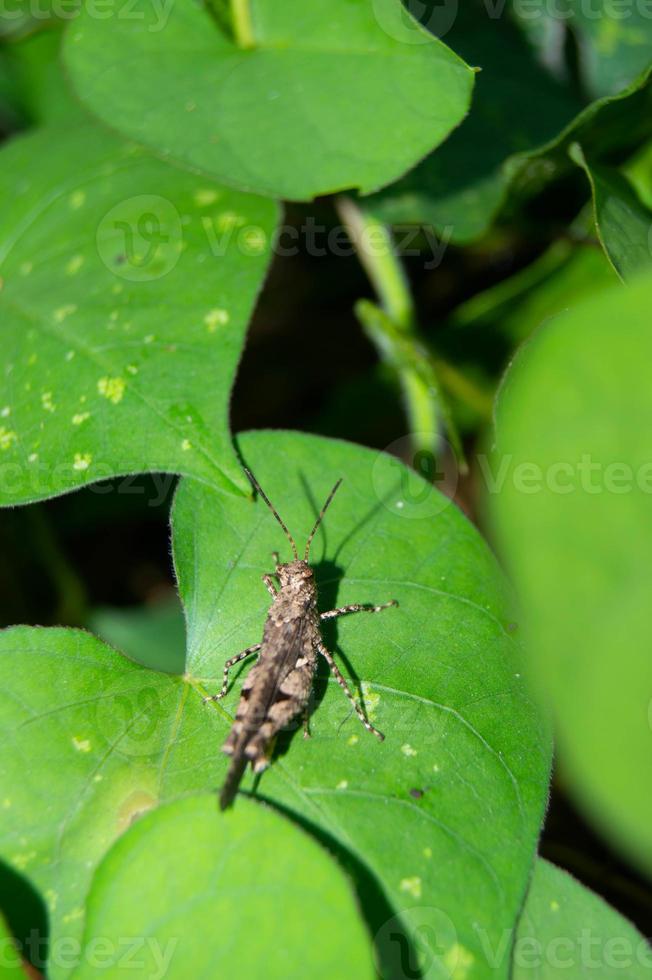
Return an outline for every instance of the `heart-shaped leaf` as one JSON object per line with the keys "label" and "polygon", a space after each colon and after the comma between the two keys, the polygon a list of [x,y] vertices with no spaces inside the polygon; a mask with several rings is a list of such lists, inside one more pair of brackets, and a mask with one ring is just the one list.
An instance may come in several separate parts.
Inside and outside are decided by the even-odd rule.
{"label": "heart-shaped leaf", "polygon": [[626,177],[614,169],[600,166],[588,161],[579,144],[571,146],[571,156],[585,171],[590,182],[592,193],[595,228],[605,252],[614,268],[624,281],[642,271],[652,269],[652,213],[647,209]]}
{"label": "heart-shaped leaf", "polygon": [[[360,726],[338,687],[320,679],[311,741],[294,740],[261,780],[257,790],[335,847],[353,874],[386,977],[394,977],[403,957],[419,958],[427,977],[449,976],[454,965],[473,962],[477,977],[506,976],[507,965],[495,974],[474,923],[480,922],[494,948],[504,928],[513,928],[525,887],[546,792],[549,747],[523,684],[500,574],[485,544],[454,506],[395,460],[346,444],[294,435],[251,434],[242,440],[242,451],[297,534],[305,534],[314,517],[311,494],[322,496],[341,472],[347,479],[313,548],[323,602],[399,598],[401,606],[374,617],[352,617],[340,625],[343,670],[350,662],[363,679],[366,709],[388,736],[382,746]],[[265,504],[214,492],[193,480],[181,487],[175,511],[175,549],[189,626],[189,658],[185,677],[164,676],[133,664],[87,634],[66,630],[11,629],[0,634],[0,779],[10,790],[0,813],[0,852],[35,883],[50,905],[52,940],[80,936],[91,874],[107,849],[138,813],[188,792],[214,788],[223,778],[228,760],[219,752],[237,696],[238,682],[223,705],[202,705],[203,692],[219,688],[223,659],[260,637],[269,599],[259,579],[273,549],[286,543]],[[51,975],[62,978],[67,971],[55,965]],[[334,632],[325,631],[326,640],[335,648]],[[342,595],[335,595],[343,571]]]}
{"label": "heart-shaped leaf", "polygon": [[267,266],[277,210],[271,202],[229,190],[172,168],[95,127],[75,125],[64,131],[47,130],[14,141],[0,153],[0,271],[4,369],[0,389],[0,504],[15,504],[54,495],[88,482],[123,473],[163,470],[188,474],[224,487],[246,489],[231,446],[228,422],[228,400],[251,311]]}
{"label": "heart-shaped leaf", "polygon": [[247,11],[239,47],[201,5],[185,0],[160,8],[144,0],[135,0],[126,18],[118,1],[104,6],[101,20],[95,17],[92,5],[69,28],[66,62],[79,96],[97,115],[128,136],[154,148],[157,153],[204,172],[234,186],[272,196],[300,199],[352,187],[368,192],[395,180],[446,137],[467,111],[474,74],[456,55],[417,25],[398,0],[258,0],[245,0],[239,5]]}
{"label": "heart-shaped leaf", "polygon": [[[253,980],[263,975],[270,980],[284,980],[298,974],[321,980],[342,976],[370,979],[375,976],[370,942],[346,879],[331,857],[304,832],[263,805],[242,800],[236,811],[220,815],[214,793],[172,802],[141,818],[112,848],[95,875],[89,897],[85,939],[75,980],[97,977],[98,966],[107,978],[123,977],[128,963],[135,978],[165,977],[174,980],[215,975]],[[103,963],[98,961],[98,943],[102,944]]]}
{"label": "heart-shaped leaf", "polygon": [[649,778],[652,665],[649,655],[652,527],[648,518],[652,488],[652,397],[648,378],[652,349],[649,321],[652,281],[648,276],[631,286],[606,290],[547,323],[530,342],[508,374],[497,409],[497,457],[492,468],[501,478],[489,500],[500,540],[522,598],[532,667],[554,705],[559,731],[560,755],[572,775],[568,785],[575,787],[590,817],[652,869],[652,792]]}
{"label": "heart-shaped leaf", "polygon": [[[343,670],[351,679],[361,677],[367,711],[387,738],[381,745],[362,728],[337,684],[324,678],[319,685],[320,704],[312,719],[313,740],[297,740],[262,778],[257,791],[343,847],[380,883],[384,894],[406,924],[413,941],[420,932],[420,964],[427,976],[447,976],[457,962],[473,962],[478,976],[489,975],[474,923],[481,922],[492,938],[514,922],[527,878],[545,792],[548,748],[522,680],[501,578],[486,545],[452,504],[394,459],[346,444],[292,434],[263,433],[242,438],[240,450],[300,543],[304,540],[335,478],[346,478],[313,546],[323,609],[353,601],[378,603],[397,598],[401,606],[372,617],[357,615],[342,620],[338,632]],[[209,681],[208,690],[219,690],[224,660],[260,639],[269,598],[259,578],[271,566],[270,552],[289,547],[267,506],[218,494],[193,481],[184,481],[178,494],[173,519],[176,565],[188,622],[188,672]],[[380,921],[376,925],[386,976],[395,976],[403,952]],[[238,683],[214,712],[226,735],[241,687]],[[326,631],[327,644],[337,643],[333,631]]]}
{"label": "heart-shaped leaf", "polygon": [[565,872],[540,858],[536,863],[525,906],[519,924],[513,950],[513,980],[557,980],[561,977],[591,977],[597,980],[613,980],[618,976],[626,976],[628,980],[645,980],[652,975],[652,949],[635,927],[600,898]]}

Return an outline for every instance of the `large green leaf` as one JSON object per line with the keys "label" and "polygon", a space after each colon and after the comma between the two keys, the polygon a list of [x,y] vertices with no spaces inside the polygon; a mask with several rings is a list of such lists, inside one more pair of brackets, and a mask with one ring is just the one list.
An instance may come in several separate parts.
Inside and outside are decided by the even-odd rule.
{"label": "large green leaf", "polygon": [[[311,742],[298,738],[261,780],[257,791],[343,847],[378,881],[392,908],[401,912],[428,977],[444,976],[465,962],[470,976],[490,975],[474,924],[480,921],[491,937],[513,924],[523,892],[546,790],[548,748],[523,683],[500,576],[487,547],[455,507],[394,459],[346,444],[292,434],[259,433],[242,438],[240,451],[301,542],[336,477],[346,478],[312,550],[321,588],[322,608],[353,601],[380,602],[396,597],[401,605],[373,618],[361,615],[342,620],[337,632],[342,667],[350,678],[360,678],[368,712],[387,737],[381,745],[363,730],[335,682],[321,681]],[[282,532],[263,503],[227,498],[191,481],[182,483],[174,511],[174,545],[180,588],[188,620],[188,671],[211,691],[219,687],[223,660],[259,639],[269,598],[259,578],[271,566],[271,550],[289,551]],[[401,950],[390,938],[395,925],[378,928],[386,977],[397,975]],[[241,684],[235,682],[227,699],[211,708],[226,735]],[[326,631],[327,643],[336,646],[335,632]]]}
{"label": "large green leaf", "polygon": [[0,271],[4,283],[0,298],[5,366],[0,389],[0,503],[11,504],[50,496],[114,474],[159,470],[189,474],[211,483],[244,489],[245,483],[231,446],[228,423],[228,400],[251,311],[267,265],[277,209],[271,202],[229,190],[171,167],[95,127],[76,125],[14,140],[0,155]]}
{"label": "large green leaf", "polygon": [[173,980],[210,976],[281,980],[301,975],[321,980],[342,976],[371,979],[375,974],[369,937],[362,923],[347,881],[333,860],[310,837],[265,806],[244,800],[233,813],[219,814],[214,793],[176,801],[145,816],[116,843],[98,869],[89,895],[85,942],[75,980],[97,977],[98,961],[92,957],[99,936],[106,945],[101,974],[109,978],[123,977],[128,960],[124,936],[147,937],[135,950],[130,976],[144,978],[160,975]]}
{"label": "large green leaf", "polygon": [[[480,922],[492,944],[513,927],[524,892],[546,792],[549,748],[525,689],[500,575],[486,546],[456,508],[391,458],[336,442],[293,435],[258,434],[242,439],[243,452],[297,534],[304,534],[313,520],[311,494],[320,499],[340,472],[347,478],[313,550],[323,603],[398,597],[402,606],[375,617],[352,617],[339,626],[344,671],[350,662],[364,682],[366,707],[388,738],[382,745],[361,728],[338,687],[320,679],[310,741],[295,738],[260,781],[257,793],[284,808],[335,848],[353,875],[387,978],[395,976],[402,957],[419,955],[427,977],[448,977],[455,964],[466,965],[470,977],[506,976],[491,969],[474,922]],[[0,634],[0,779],[7,790],[7,806],[0,809],[0,854],[38,886],[50,905],[52,939],[80,936],[92,872],[113,840],[144,810],[188,792],[215,788],[223,778],[228,760],[219,752],[237,696],[239,679],[223,704],[202,705],[202,694],[219,686],[223,659],[260,637],[269,599],[258,576],[270,566],[269,552],[286,542],[264,504],[209,491],[190,480],[180,490],[175,513],[175,546],[189,626],[189,655],[185,677],[163,676],[125,660],[88,634],[64,630],[11,629]]]}
{"label": "large green leaf", "polygon": [[457,56],[419,27],[396,0],[279,0],[246,0],[238,6],[249,9],[250,23],[239,47],[200,4],[183,0],[160,10],[145,0],[135,0],[130,17],[123,17],[120,2],[108,7],[99,20],[91,6],[70,28],[66,50],[67,65],[80,98],[99,116],[121,132],[190,167],[198,168],[233,186],[273,196],[300,199],[351,187],[371,191],[396,179],[446,137],[467,111],[474,74]]}
{"label": "large green leaf", "polygon": [[588,978],[595,980],[612,980],[616,977],[626,976],[628,980],[644,980],[652,975],[652,951],[647,942],[634,926],[597,896],[566,873],[540,858],[536,865],[514,944],[512,980],[556,980],[561,977]]}
{"label": "large green leaf", "polygon": [[460,14],[447,38],[470,63],[483,67],[470,115],[451,139],[402,180],[365,203],[379,219],[394,223],[426,223],[446,232],[450,241],[465,243],[484,234],[510,191],[529,196],[573,168],[567,149],[578,140],[591,159],[598,161],[627,154],[652,132],[652,83],[649,68],[621,93],[596,100],[584,109],[574,95],[555,81],[533,61],[522,39],[517,37],[507,21],[488,16],[486,10],[474,8]]}
{"label": "large green leaf", "polygon": [[513,0],[513,12],[516,20],[537,47],[546,62],[556,58],[555,52],[564,52],[563,32],[571,30],[577,42],[581,80],[588,93],[594,97],[616,93],[632,82],[636,75],[650,65],[652,44],[652,24],[649,8],[645,3],[621,3],[605,0],[588,3],[577,0],[565,0],[556,7],[543,0]]}
{"label": "large green leaf", "polygon": [[645,269],[652,270],[652,212],[643,204],[627,177],[612,168],[603,167],[589,162],[578,143],[571,146],[571,156],[585,171],[590,182],[592,192],[595,229],[607,256],[621,279],[626,280]]}
{"label": "large green leaf", "polygon": [[652,669],[648,648],[652,622],[649,595],[652,584],[649,556],[652,545],[649,516],[652,481],[652,399],[648,375],[652,346],[649,322],[652,282],[648,276],[630,287],[606,290],[545,324],[509,371],[497,409],[497,456],[492,469],[498,480],[489,501],[502,546],[522,598],[531,665],[554,705],[559,732],[560,754],[589,815],[622,845],[652,867],[652,792],[649,778]]}

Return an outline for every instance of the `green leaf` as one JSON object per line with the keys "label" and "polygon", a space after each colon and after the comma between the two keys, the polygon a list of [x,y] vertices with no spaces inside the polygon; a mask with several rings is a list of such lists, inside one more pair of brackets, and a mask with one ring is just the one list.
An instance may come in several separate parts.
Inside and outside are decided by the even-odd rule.
{"label": "green leaf", "polygon": [[564,33],[571,30],[577,44],[581,82],[592,98],[616,93],[632,82],[636,75],[649,66],[652,43],[652,23],[649,10],[645,3],[620,4],[611,0],[601,0],[590,4],[572,0],[555,9],[543,0],[514,0],[512,13],[548,63],[555,53],[564,50]]}
{"label": "green leaf", "polygon": [[[524,892],[546,793],[550,748],[522,682],[519,651],[509,631],[510,616],[501,578],[487,546],[452,504],[390,457],[324,439],[267,433],[243,437],[241,449],[297,535],[305,535],[314,518],[311,494],[320,500],[340,472],[347,478],[314,545],[313,555],[321,585],[322,608],[338,602],[399,598],[401,606],[374,617],[351,617],[325,636],[349,677],[364,677],[365,707],[388,736],[382,746],[360,726],[338,686],[320,678],[310,740],[281,740],[280,755],[259,782],[258,793],[287,811],[334,848],[352,874],[387,977],[395,976],[402,956],[419,954],[426,977],[448,977],[454,965],[473,962],[476,977],[504,977],[490,968],[473,922],[481,921],[493,946],[515,921]],[[102,856],[138,813],[187,793],[217,788],[228,765],[220,751],[242,681],[237,669],[225,704],[203,705],[202,694],[219,687],[224,659],[260,637],[269,600],[258,575],[270,567],[270,550],[284,547],[284,536],[263,504],[214,492],[192,480],[181,486],[175,512],[175,549],[189,629],[189,657],[184,677],[165,676],[139,667],[87,634],[69,630],[12,629],[0,634],[0,778],[7,794],[0,806],[0,854],[39,888],[49,905],[52,941],[81,934],[90,879]],[[60,968],[50,971],[55,980],[68,974]]]}
{"label": "green leaf", "polygon": [[513,951],[513,980],[554,980],[559,977],[590,978],[597,980],[611,980],[618,976],[626,976],[628,980],[640,980],[652,976],[652,951],[644,938],[635,927],[600,898],[569,875],[540,858],[536,863],[523,914],[520,920]]}
{"label": "green leaf", "polygon": [[[268,808],[243,800],[235,811],[219,814],[215,794],[175,801],[143,817],[113,847],[96,872],[89,898],[85,940],[75,980],[98,977],[98,965],[106,978],[124,977],[127,961],[126,936],[144,937],[130,964],[133,977],[165,976],[171,980],[212,976],[282,980],[300,974],[320,980],[341,976],[370,979],[375,976],[369,939],[345,877],[334,862],[310,837]],[[103,962],[98,963],[97,942],[104,943]]]}
{"label": "green leaf", "polygon": [[595,226],[600,241],[613,267],[624,282],[647,268],[652,270],[652,212],[647,209],[626,177],[614,169],[596,165],[587,160],[580,145],[574,143],[570,151],[573,159],[586,173],[591,185]]}
{"label": "green leaf", "polygon": [[[401,607],[384,611],[379,617],[350,616],[324,635],[354,686],[363,690],[367,712],[387,737],[382,745],[362,728],[337,684],[322,675],[310,742],[297,738],[261,779],[258,792],[345,849],[379,884],[390,905],[402,915],[428,977],[449,976],[455,964],[472,963],[476,977],[505,975],[490,973],[473,923],[482,920],[492,941],[514,922],[524,890],[546,791],[548,745],[520,676],[519,651],[509,631],[510,616],[498,570],[484,542],[453,505],[394,458],[342,443],[294,434],[253,433],[240,440],[242,454],[301,544],[336,477],[346,478],[313,547],[323,609],[349,602],[382,602],[396,597]],[[272,566],[271,551],[290,549],[266,505],[219,495],[193,481],[184,481],[177,496],[173,522],[176,565],[188,623],[188,671],[211,691],[220,689],[223,661],[260,638],[269,598],[259,576]],[[399,951],[382,919],[375,926],[387,976],[397,976]],[[236,670],[229,695],[211,708],[225,736],[242,686]],[[243,785],[254,786],[248,774]]]}
{"label": "green leaf", "polygon": [[[114,840],[141,814],[164,800],[195,790],[211,789],[216,783],[215,761],[222,732],[193,689],[181,678],[152,672],[127,660],[87,633],[71,630],[20,627],[0,632],[0,778],[3,788],[0,803],[0,849],[3,859],[37,886],[48,906],[51,947],[80,940],[84,922],[85,901],[94,869]],[[70,962],[50,963],[49,977],[69,976]]]}
{"label": "green leaf", "polygon": [[271,202],[216,186],[212,181],[180,172],[90,125],[46,131],[12,141],[0,154],[0,272],[5,282],[0,296],[5,364],[0,395],[0,504],[15,504],[55,495],[85,483],[123,473],[161,470],[189,474],[214,484],[244,491],[246,484],[230,444],[228,400],[251,311],[267,265],[277,209]]}
{"label": "green leaf", "polygon": [[[553,138],[579,112],[580,104],[533,61],[528,46],[506,19],[489,17],[481,6],[461,5],[446,39],[469,63],[480,67],[473,103],[468,117],[450,139],[403,179],[365,203],[381,220],[397,224],[410,223],[431,225],[450,234],[450,240],[462,245],[483,235],[506,196],[509,181],[504,169],[505,162],[515,153],[530,150]],[[536,100],[537,112],[531,111]]]}
{"label": "green leaf", "polygon": [[8,43],[3,49],[11,79],[13,99],[17,104],[24,119],[29,123],[68,125],[72,122],[88,122],[88,114],[73,96],[63,76],[59,62],[59,54],[62,32],[57,29],[46,29],[28,36],[19,42]]}
{"label": "green leaf", "polygon": [[397,0],[288,0],[246,0],[238,5],[248,26],[239,48],[204,8],[189,0],[182,0],[160,11],[145,0],[136,0],[130,17],[122,17],[120,3],[106,9],[99,20],[90,8],[70,27],[66,47],[66,63],[79,96],[97,115],[123,133],[154,148],[156,152],[234,186],[272,196],[301,199],[352,187],[368,192],[396,179],[445,138],[467,112],[474,74],[457,56],[417,25]]}
{"label": "green leaf", "polygon": [[[476,11],[467,11],[466,19],[462,14],[447,37],[469,62],[484,68],[477,82],[477,94],[468,119],[443,147],[433,153],[403,180],[364,203],[380,220],[397,224],[403,223],[430,224],[446,233],[449,241],[464,244],[483,235],[504,203],[509,191],[519,197],[535,194],[552,181],[565,175],[573,166],[567,154],[572,142],[580,142],[591,160],[599,161],[617,154],[623,158],[652,133],[652,73],[649,68],[616,96],[600,98],[583,109],[576,97],[549,77],[544,70],[533,62],[528,48],[504,19],[482,19]],[[538,112],[531,112],[534,101]]]}
{"label": "green leaf", "polygon": [[155,606],[143,608],[98,608],[93,610],[87,624],[91,630],[107,643],[122,652],[136,662],[151,669],[176,674],[183,674],[185,659],[185,623],[180,603],[176,597],[171,601],[166,601]]}
{"label": "green leaf", "polygon": [[497,409],[497,453],[492,469],[498,480],[489,501],[499,539],[521,596],[527,625],[527,647],[534,672],[554,706],[558,726],[560,758],[589,816],[623,847],[652,867],[652,794],[649,778],[652,665],[648,651],[652,615],[649,601],[652,536],[647,515],[652,487],[652,397],[647,373],[652,354],[649,320],[652,282],[648,276],[630,287],[605,290],[546,324],[526,347],[506,378]]}

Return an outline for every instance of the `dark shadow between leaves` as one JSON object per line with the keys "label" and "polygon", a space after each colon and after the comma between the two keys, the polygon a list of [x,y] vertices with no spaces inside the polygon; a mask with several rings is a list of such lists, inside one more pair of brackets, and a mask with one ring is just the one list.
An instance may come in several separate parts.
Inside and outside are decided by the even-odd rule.
{"label": "dark shadow between leaves", "polygon": [[43,900],[28,880],[6,864],[0,862],[0,911],[7,925],[10,936],[16,941],[17,948],[24,960],[42,974],[45,970],[49,940],[49,930],[47,910]]}

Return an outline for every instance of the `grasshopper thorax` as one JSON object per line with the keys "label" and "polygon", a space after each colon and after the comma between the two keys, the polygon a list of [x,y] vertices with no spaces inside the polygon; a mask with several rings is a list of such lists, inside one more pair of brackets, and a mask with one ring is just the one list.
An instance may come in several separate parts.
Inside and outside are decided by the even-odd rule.
{"label": "grasshopper thorax", "polygon": [[282,588],[302,586],[313,581],[314,577],[312,568],[306,560],[301,559],[297,559],[287,563],[278,564],[276,568],[276,573]]}

